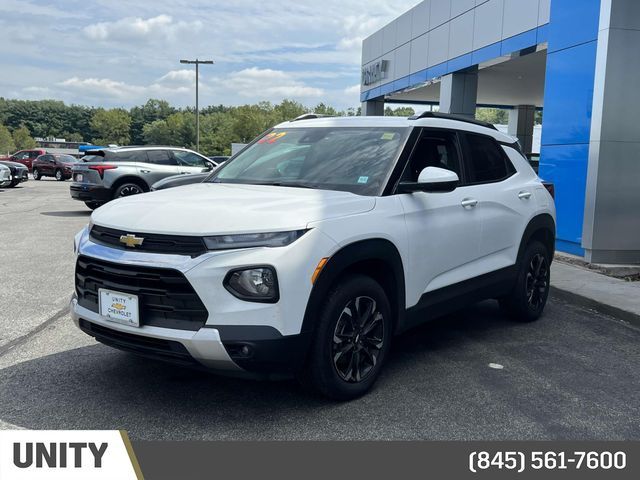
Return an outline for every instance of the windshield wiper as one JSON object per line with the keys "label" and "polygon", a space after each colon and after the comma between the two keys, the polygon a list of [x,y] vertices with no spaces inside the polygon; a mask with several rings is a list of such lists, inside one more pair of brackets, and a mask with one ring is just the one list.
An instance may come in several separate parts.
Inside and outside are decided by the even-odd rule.
{"label": "windshield wiper", "polygon": [[265,182],[263,183],[258,183],[258,185],[278,186],[283,187],[305,188],[310,189],[317,189],[319,185],[309,183],[287,182]]}

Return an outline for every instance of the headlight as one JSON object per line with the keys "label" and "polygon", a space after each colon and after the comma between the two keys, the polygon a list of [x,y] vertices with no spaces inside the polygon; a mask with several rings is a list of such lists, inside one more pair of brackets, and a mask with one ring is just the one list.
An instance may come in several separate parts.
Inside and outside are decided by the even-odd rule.
{"label": "headlight", "polygon": [[290,244],[302,236],[307,230],[298,230],[294,231],[267,233],[245,234],[223,235],[218,236],[204,237],[205,244],[209,250],[220,250],[244,248],[259,247],[278,247],[285,246]]}
{"label": "headlight", "polygon": [[244,269],[239,269],[230,271],[225,278],[224,283],[225,288],[236,297],[243,300],[250,301],[270,303],[276,303],[279,299],[279,293],[276,272],[272,267],[265,266],[263,267],[255,267]]}

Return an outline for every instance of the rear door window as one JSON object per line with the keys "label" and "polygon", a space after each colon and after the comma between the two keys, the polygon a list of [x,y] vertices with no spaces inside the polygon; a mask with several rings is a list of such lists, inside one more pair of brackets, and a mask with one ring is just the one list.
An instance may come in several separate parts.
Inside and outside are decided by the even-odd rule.
{"label": "rear door window", "polygon": [[131,162],[138,162],[145,163],[148,161],[147,157],[147,153],[143,150],[138,150],[134,151],[126,151],[118,152],[112,155],[106,155],[105,158],[106,161]]}
{"label": "rear door window", "polygon": [[175,159],[171,156],[169,152],[164,150],[150,150],[146,152],[148,157],[148,162],[153,164],[162,165],[176,165]]}

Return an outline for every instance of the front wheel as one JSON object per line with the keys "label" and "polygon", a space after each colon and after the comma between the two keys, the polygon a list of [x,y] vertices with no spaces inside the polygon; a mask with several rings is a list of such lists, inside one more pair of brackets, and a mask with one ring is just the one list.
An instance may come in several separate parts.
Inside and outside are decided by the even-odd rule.
{"label": "front wheel", "polygon": [[34,168],[33,171],[33,179],[37,181],[41,179],[41,175],[38,169],[36,168]]}
{"label": "front wheel", "polygon": [[522,257],[515,285],[510,294],[500,299],[500,305],[507,314],[515,320],[523,322],[529,322],[537,320],[541,315],[547,302],[550,286],[550,267],[551,261],[550,254],[546,247],[539,241],[533,241],[527,247]]}
{"label": "front wheel", "polygon": [[62,170],[59,170],[59,169],[55,171],[55,177],[57,181],[64,181],[65,179]]}
{"label": "front wheel", "polygon": [[94,210],[98,208],[103,204],[96,202],[86,201],[88,202],[84,202],[87,207],[92,210]]}
{"label": "front wheel", "polygon": [[390,305],[385,292],[379,284],[369,277],[361,275],[352,275],[344,279],[333,289],[319,314],[317,326],[311,348],[308,362],[301,377],[301,381],[323,395],[338,400],[348,400],[356,398],[367,392],[376,381],[388,352],[392,336],[392,322]]}

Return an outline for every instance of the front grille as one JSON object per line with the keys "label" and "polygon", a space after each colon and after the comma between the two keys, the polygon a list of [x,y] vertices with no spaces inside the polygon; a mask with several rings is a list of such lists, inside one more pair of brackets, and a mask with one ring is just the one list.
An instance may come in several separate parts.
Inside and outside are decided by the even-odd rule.
{"label": "front grille", "polygon": [[98,341],[106,345],[126,351],[158,359],[186,365],[193,365],[197,363],[182,344],[178,342],[154,338],[131,334],[114,330],[80,319],[79,324],[82,331],[92,336]]}
{"label": "front grille", "polygon": [[131,234],[144,239],[141,245],[134,247],[136,251],[143,251],[151,253],[188,255],[194,258],[205,253],[207,249],[202,238],[195,236],[185,236],[167,235],[144,233],[138,233],[118,230],[96,225],[94,225],[90,232],[90,237],[92,241],[112,247],[124,250],[132,250],[132,248],[125,246],[120,240],[121,236],[125,236]]}
{"label": "front grille", "polygon": [[198,331],[204,324],[208,316],[207,310],[191,285],[181,272],[172,269],[145,267],[112,263],[84,256],[79,256],[76,264],[75,281],[79,305],[99,314],[99,299],[98,290],[102,288],[138,296],[140,324],[175,329]]}

